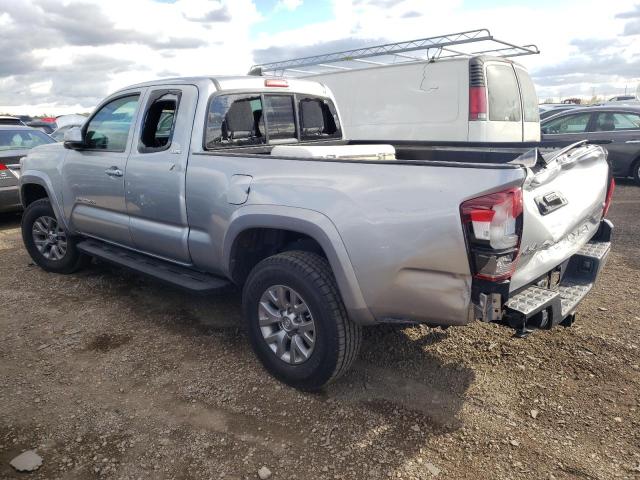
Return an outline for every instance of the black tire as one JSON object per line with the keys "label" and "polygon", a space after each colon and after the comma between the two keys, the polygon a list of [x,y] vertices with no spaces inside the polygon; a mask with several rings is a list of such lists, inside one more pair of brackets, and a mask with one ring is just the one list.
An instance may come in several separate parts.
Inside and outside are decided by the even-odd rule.
{"label": "black tire", "polygon": [[[352,322],[348,318],[333,275],[327,260],[318,254],[304,251],[289,251],[272,256],[262,261],[251,271],[243,290],[243,307],[248,336],[254,351],[266,369],[275,377],[291,386],[305,390],[318,390],[347,371],[357,356],[360,346],[362,335],[361,327]],[[303,298],[309,309],[315,325],[315,345],[308,359],[298,364],[288,363],[277,356],[265,340],[259,324],[259,303],[263,293],[275,285],[283,285],[294,290]]]}
{"label": "black tire", "polygon": [[640,187],[640,159],[638,159],[633,165],[632,169],[633,167],[632,175],[636,184]]}
{"label": "black tire", "polygon": [[69,235],[65,230],[66,240],[66,251],[62,257],[58,259],[46,258],[38,249],[35,242],[33,232],[34,225],[39,218],[46,217],[57,219],[49,200],[45,198],[35,201],[28,206],[23,213],[21,226],[23,242],[27,251],[35,263],[46,271],[56,273],[67,274],[75,272],[88,264],[91,258],[78,251],[77,246],[78,239]]}

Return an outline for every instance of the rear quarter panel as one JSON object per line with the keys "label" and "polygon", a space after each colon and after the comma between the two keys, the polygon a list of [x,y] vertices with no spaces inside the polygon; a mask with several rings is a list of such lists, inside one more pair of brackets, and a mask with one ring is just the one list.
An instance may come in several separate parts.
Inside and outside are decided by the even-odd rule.
{"label": "rear quarter panel", "polygon": [[[191,227],[190,248],[194,262],[213,268],[223,262],[222,255],[225,233],[234,221],[242,216],[242,209],[260,205],[284,206],[318,212],[334,225],[345,248],[366,304],[377,319],[414,320],[445,325],[466,323],[470,296],[471,277],[458,206],[465,200],[495,190],[521,184],[525,175],[522,169],[462,168],[372,163],[291,160],[263,157],[231,157],[222,155],[197,154],[191,156],[187,176],[187,203]],[[226,198],[230,177],[236,173],[253,176],[248,200],[244,206],[230,205]],[[218,258],[211,257],[211,252],[217,252]]]}

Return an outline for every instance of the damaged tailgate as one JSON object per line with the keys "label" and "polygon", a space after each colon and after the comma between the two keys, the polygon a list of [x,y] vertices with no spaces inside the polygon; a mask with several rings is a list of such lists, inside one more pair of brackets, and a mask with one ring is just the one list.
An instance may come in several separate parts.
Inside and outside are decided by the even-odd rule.
{"label": "damaged tailgate", "polygon": [[539,314],[538,322],[542,322],[542,327],[552,326],[572,314],[580,301],[592,287],[610,249],[611,224],[603,220],[610,193],[613,187],[605,151],[600,147],[582,142],[545,157],[539,156],[535,164],[528,167],[529,171],[523,187],[523,230],[517,267],[511,279],[509,300],[506,304],[507,310],[525,320]]}

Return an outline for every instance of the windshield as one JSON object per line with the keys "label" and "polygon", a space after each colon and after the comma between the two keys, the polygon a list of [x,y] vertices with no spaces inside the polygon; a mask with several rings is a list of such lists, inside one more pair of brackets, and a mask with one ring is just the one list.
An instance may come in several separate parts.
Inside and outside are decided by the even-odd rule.
{"label": "windshield", "polygon": [[54,140],[47,135],[37,130],[0,130],[0,151],[19,149],[30,149],[37,146],[54,142]]}

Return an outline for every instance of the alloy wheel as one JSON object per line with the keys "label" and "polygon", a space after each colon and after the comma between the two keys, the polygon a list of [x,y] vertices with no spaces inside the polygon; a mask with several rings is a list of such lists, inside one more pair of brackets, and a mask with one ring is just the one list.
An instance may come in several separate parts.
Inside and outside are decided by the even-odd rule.
{"label": "alloy wheel", "polygon": [[316,342],[316,329],[312,314],[307,304],[300,294],[291,288],[283,285],[275,285],[268,288],[261,296],[258,309],[259,325],[263,338],[274,354],[281,360],[289,364],[301,364],[310,358]]}
{"label": "alloy wheel", "polygon": [[67,239],[65,231],[58,223],[56,219],[50,216],[40,216],[34,222],[32,228],[32,236],[36,247],[43,257],[49,260],[59,261],[65,257],[67,250]]}

